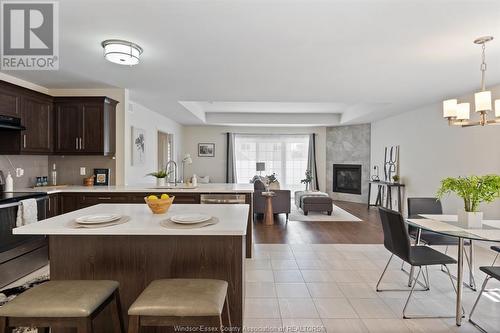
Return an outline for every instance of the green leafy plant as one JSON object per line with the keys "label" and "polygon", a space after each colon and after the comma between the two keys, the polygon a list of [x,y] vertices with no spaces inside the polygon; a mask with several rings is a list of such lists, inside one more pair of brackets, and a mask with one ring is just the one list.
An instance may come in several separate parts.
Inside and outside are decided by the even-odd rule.
{"label": "green leafy plant", "polygon": [[158,170],[160,171],[150,173],[145,176],[152,176],[156,178],[165,178],[169,176],[171,172],[172,171],[162,170]]}
{"label": "green leafy plant", "polygon": [[489,203],[500,197],[500,175],[485,175],[483,176],[476,176],[460,177],[456,178],[450,177],[443,179],[437,193],[437,197],[440,199],[452,192],[456,194],[464,200],[464,208],[466,212],[477,212],[479,204],[483,202]]}
{"label": "green leafy plant", "polygon": [[392,178],[395,183],[399,182],[400,178],[399,175],[394,175]]}
{"label": "green leafy plant", "polygon": [[305,174],[305,178],[301,180],[301,183],[306,184],[306,185],[311,183],[313,179],[312,172],[310,170],[306,170]]}
{"label": "green leafy plant", "polygon": [[278,181],[277,176],[276,178],[276,173],[274,173],[270,175],[266,175],[267,179],[268,179],[269,183],[274,183]]}

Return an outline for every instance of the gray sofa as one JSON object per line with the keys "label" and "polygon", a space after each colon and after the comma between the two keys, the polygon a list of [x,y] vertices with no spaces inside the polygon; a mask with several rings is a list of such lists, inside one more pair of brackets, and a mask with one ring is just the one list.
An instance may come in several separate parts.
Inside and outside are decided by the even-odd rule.
{"label": "gray sofa", "polygon": [[[290,190],[270,190],[276,194],[272,199],[273,214],[286,214],[287,221],[290,213],[291,207],[291,194]],[[265,190],[265,184],[260,180],[255,180],[254,185],[254,192],[253,196],[254,212],[256,214],[264,214],[266,205],[266,198],[262,194]]]}

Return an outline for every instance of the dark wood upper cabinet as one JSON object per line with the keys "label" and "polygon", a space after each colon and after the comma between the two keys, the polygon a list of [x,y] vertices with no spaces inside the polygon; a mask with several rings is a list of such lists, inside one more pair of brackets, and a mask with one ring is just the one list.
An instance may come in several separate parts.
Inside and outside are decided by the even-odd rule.
{"label": "dark wood upper cabinet", "polygon": [[21,100],[20,87],[17,86],[4,81],[0,81],[0,115],[4,115],[16,117],[21,118]]}
{"label": "dark wood upper cabinet", "polygon": [[106,97],[55,97],[56,119],[56,141],[55,152],[59,154],[107,155],[114,155],[115,149],[116,106],[118,102]]}
{"label": "dark wood upper cabinet", "polygon": [[0,154],[51,154],[53,151],[53,139],[54,135],[53,98],[47,95],[0,80],[0,114],[21,118],[21,124],[27,129],[20,131],[0,131]]}
{"label": "dark wood upper cabinet", "polygon": [[27,129],[21,132],[21,152],[25,153],[44,154],[51,153],[53,150],[53,138],[54,134],[53,127],[53,106],[52,99],[47,99],[28,96],[23,96],[21,102],[21,115],[22,123]]}

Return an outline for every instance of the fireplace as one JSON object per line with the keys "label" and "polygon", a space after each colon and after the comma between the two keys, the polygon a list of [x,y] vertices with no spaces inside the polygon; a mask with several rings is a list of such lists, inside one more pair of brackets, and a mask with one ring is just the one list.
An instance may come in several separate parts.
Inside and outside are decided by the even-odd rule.
{"label": "fireplace", "polygon": [[344,193],[357,194],[361,195],[361,165],[345,164],[333,164],[333,192]]}

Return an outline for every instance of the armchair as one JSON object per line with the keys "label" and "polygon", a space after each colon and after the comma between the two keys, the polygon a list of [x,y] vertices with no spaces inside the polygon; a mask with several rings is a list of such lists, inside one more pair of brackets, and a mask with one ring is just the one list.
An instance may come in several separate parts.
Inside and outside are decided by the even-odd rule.
{"label": "armchair", "polygon": [[[285,213],[287,221],[291,208],[291,194],[290,190],[272,190],[276,195],[272,198],[273,214],[278,214]],[[261,195],[265,190],[265,184],[260,180],[254,180],[254,192],[253,196],[254,212],[256,214],[264,214],[266,204],[265,201],[265,197]]]}

